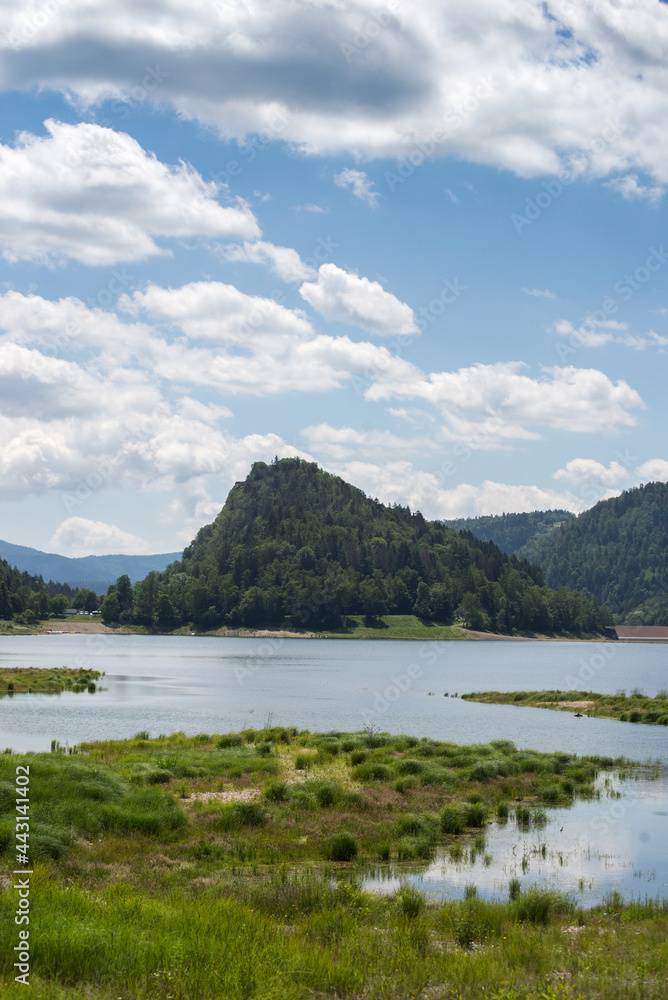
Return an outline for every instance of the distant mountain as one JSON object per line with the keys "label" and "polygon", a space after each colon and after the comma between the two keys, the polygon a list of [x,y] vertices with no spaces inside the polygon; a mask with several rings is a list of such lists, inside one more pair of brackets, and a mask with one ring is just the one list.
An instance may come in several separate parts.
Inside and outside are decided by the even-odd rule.
{"label": "distant mountain", "polygon": [[[545,587],[540,569],[523,560],[502,553],[494,543],[481,541],[469,533],[460,533],[400,506],[385,506],[339,478],[301,459],[285,459],[268,464],[255,462],[246,480],[235,485],[215,523],[202,528],[181,559],[160,575],[152,574],[134,587],[133,621],[166,629],[193,622],[199,627],[276,625],[285,621],[313,628],[341,626],[348,615],[363,615],[371,622],[386,614],[413,614],[448,625],[456,615],[476,629],[508,633],[527,631],[599,632],[610,620],[609,613],[590,599],[564,589],[557,593]],[[124,607],[123,594],[109,599],[114,609]]]}
{"label": "distant mountain", "polygon": [[654,482],[623,492],[620,496],[603,501],[547,534],[530,540],[521,551],[522,555],[541,566],[548,584],[553,587],[567,586],[590,594],[610,608],[619,624],[668,624],[668,483]]}
{"label": "distant mountain", "polygon": [[514,513],[445,520],[442,523],[458,531],[470,531],[475,537],[485,541],[493,541],[504,552],[510,555],[518,553],[523,547],[536,538],[545,535],[555,527],[575,518],[574,514],[566,510],[553,509],[545,511],[535,511],[528,513]]}
{"label": "distant mountain", "polygon": [[17,545],[0,540],[0,558],[22,571],[34,576],[41,576],[45,581],[54,580],[69,584],[74,588],[81,585],[103,594],[109,585],[122,575],[127,574],[133,582],[142,579],[152,571],[163,571],[169,563],[181,557],[181,552],[155,555],[113,555],[70,558],[55,554],[47,553],[28,547]]}

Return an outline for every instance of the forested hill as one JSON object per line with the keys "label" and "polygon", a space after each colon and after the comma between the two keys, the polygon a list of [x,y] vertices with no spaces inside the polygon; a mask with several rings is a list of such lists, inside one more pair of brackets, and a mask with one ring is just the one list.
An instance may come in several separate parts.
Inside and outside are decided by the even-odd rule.
{"label": "forested hill", "polygon": [[536,511],[524,513],[514,513],[445,520],[442,523],[458,531],[469,531],[476,537],[482,540],[491,540],[506,554],[516,554],[526,545],[535,539],[544,535],[558,525],[573,519],[576,515],[566,510],[553,509],[545,511]]}
{"label": "forested hill", "polygon": [[668,624],[668,484],[655,482],[624,492],[618,497],[600,502],[560,528],[526,546],[522,553],[540,564],[550,586],[567,586],[588,592],[611,608],[620,624]]}
{"label": "forested hill", "polygon": [[565,590],[558,593],[546,589],[540,570],[521,559],[503,554],[495,544],[462,534],[400,506],[386,507],[336,476],[323,472],[315,463],[286,458],[268,465],[256,462],[245,482],[236,484],[214,523],[202,529],[181,558],[161,574],[152,574],[134,588],[134,621],[166,628],[189,622],[207,629],[227,625],[260,626],[288,621],[303,627],[337,626],[350,614],[364,614],[369,620],[388,613],[411,614],[448,624],[457,614],[474,628],[501,631],[598,631],[608,623],[609,614],[588,598]]}
{"label": "forested hill", "polygon": [[[21,624],[29,625],[41,618],[47,617],[51,611],[62,612],[68,604],[73,592],[69,586],[51,583],[46,584],[41,576],[34,576],[13,567],[4,559],[0,559],[0,620],[10,621],[15,620]],[[54,600],[59,594],[63,594],[67,599]]]}

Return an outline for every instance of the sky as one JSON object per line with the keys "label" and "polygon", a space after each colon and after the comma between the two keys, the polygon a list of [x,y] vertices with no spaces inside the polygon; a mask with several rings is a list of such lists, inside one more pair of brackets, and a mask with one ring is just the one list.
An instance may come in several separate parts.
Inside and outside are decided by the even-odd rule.
{"label": "sky", "polygon": [[178,551],[217,515],[233,483],[246,477],[253,462],[298,454],[381,499],[443,518],[556,508],[579,511],[642,482],[668,479],[666,364],[668,345],[668,243],[665,190],[668,180],[668,4],[655,0],[233,0],[186,5],[172,0],[0,0],[0,538],[65,555]]}

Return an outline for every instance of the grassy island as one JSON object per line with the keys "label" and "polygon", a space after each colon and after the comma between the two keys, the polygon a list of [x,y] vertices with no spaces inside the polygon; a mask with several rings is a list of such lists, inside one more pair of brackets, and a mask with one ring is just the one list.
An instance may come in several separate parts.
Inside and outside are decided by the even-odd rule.
{"label": "grassy island", "polygon": [[[623,761],[517,749],[507,740],[473,747],[375,732],[316,734],[275,727],[226,735],[172,736],[83,744],[72,754],[0,755],[0,841],[7,887],[14,876],[14,784],[17,764],[30,770],[31,950],[31,994],[41,1000],[136,1000],[229,998],[233,1000],[475,1000],[589,1000],[663,997],[668,969],[668,905],[655,901],[625,903],[617,896],[587,912],[560,891],[509,884],[505,901],[486,902],[471,888],[464,901],[430,902],[408,884],[385,896],[364,891],[360,880],[376,867],[401,860],[428,861],[439,847],[452,853],[485,849],[485,827],[492,822],[542,826],[548,806],[597,794],[593,783],[600,770],[629,765]],[[8,891],[0,895],[0,968],[8,995],[23,995],[13,982],[14,898]]]}
{"label": "grassy island", "polygon": [[100,676],[100,671],[81,668],[25,668],[0,668],[0,697],[24,693],[41,694],[59,694],[66,691],[95,693],[96,683]]}
{"label": "grassy island", "polygon": [[462,699],[483,703],[502,704],[543,708],[579,714],[583,716],[615,719],[620,721],[658,725],[668,725],[668,692],[662,690],[654,697],[648,697],[637,691],[627,696],[624,691],[611,695],[582,691],[544,690],[540,691],[501,692],[492,691],[463,694]]}

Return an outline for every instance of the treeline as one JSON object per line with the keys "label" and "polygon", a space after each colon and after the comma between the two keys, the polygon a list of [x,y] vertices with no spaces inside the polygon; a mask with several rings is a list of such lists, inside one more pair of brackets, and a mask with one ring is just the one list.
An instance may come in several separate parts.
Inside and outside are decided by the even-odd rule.
{"label": "treeline", "polygon": [[576,516],[568,510],[551,509],[546,511],[537,511],[522,513],[514,513],[445,520],[442,523],[458,531],[470,531],[475,537],[485,541],[494,541],[501,551],[509,554],[520,554],[520,550],[533,540],[544,535],[558,525],[571,520]]}
{"label": "treeline", "polygon": [[511,634],[515,632],[600,632],[610,624],[610,614],[590,598],[562,588],[558,593],[547,588],[540,570],[523,559],[503,554],[494,543],[481,541],[469,533],[462,534],[400,506],[385,506],[347,483],[298,458],[255,464],[245,482],[236,484],[214,523],[202,529],[180,559],[161,573],[151,573],[133,588],[126,576],[111,588],[101,606],[103,620],[129,622],[167,630],[190,623],[199,629],[276,625],[286,622],[298,627],[342,627],[347,615],[364,615],[370,623],[384,614],[414,613],[423,619],[448,624],[459,618],[472,628]]}
{"label": "treeline", "polygon": [[63,614],[75,592],[66,584],[61,584],[50,581],[46,584],[43,577],[22,572],[5,561],[0,559],[0,620],[15,621],[19,624],[30,625],[53,614]]}
{"label": "treeline", "polygon": [[541,565],[549,586],[567,586],[587,593],[609,606],[621,624],[668,624],[668,484],[655,482],[626,491],[619,496],[599,503],[543,538],[536,539],[524,548],[524,554]]}

